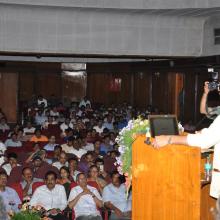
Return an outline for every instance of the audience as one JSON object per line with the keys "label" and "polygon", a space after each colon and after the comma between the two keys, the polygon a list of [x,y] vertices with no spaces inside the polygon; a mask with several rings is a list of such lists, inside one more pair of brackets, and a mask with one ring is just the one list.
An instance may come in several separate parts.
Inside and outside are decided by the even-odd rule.
{"label": "audience", "polygon": [[18,207],[21,202],[19,197],[16,191],[13,189],[7,186],[7,175],[4,171],[0,171],[0,196],[2,197],[4,205],[5,205],[7,213],[11,215],[13,212],[17,212],[19,211]]}
{"label": "audience", "polygon": [[25,135],[30,134],[34,134],[35,132],[35,130],[36,128],[32,126],[32,125],[31,121],[27,121],[26,127],[23,129]]}
{"label": "audience", "polygon": [[8,147],[21,147],[22,145],[21,141],[18,140],[17,135],[16,133],[12,133],[10,138],[5,141],[5,146]]}
{"label": "audience", "polygon": [[15,153],[9,153],[7,159],[8,157],[8,163],[4,164],[2,167],[6,172],[9,177],[10,174],[12,169],[18,166],[20,166],[20,164],[18,164],[17,158],[17,154]]}
{"label": "audience", "polygon": [[68,204],[71,209],[74,209],[76,220],[88,220],[86,219],[95,220],[101,220],[100,212],[98,211],[97,207],[100,208],[103,206],[102,201],[102,199],[99,193],[96,188],[92,187],[87,184],[87,179],[84,173],[81,173],[77,175],[77,182],[78,186],[75,187],[71,190],[70,195],[68,200]]}
{"label": "audience", "polygon": [[104,179],[100,177],[99,172],[99,170],[97,166],[95,165],[91,165],[93,166],[90,166],[88,173],[88,182],[91,182],[95,184],[96,185],[97,185],[98,190],[100,193],[101,195],[102,193],[104,188],[107,184],[105,180]]}
{"label": "audience", "polygon": [[88,173],[88,171],[90,167],[90,166],[94,165],[94,158],[92,152],[87,152],[85,155],[85,157],[83,161],[82,159],[78,165],[78,167],[81,172]]}
{"label": "audience", "polygon": [[45,108],[47,107],[47,100],[45,98],[44,99],[42,95],[39,95],[37,100],[37,104],[40,108],[42,105],[42,103]]}
{"label": "audience", "polygon": [[118,172],[113,172],[111,177],[112,179],[112,183],[111,183],[104,188],[103,193],[103,199],[104,205],[112,211],[111,213],[110,220],[120,220],[131,219],[131,196],[129,196],[128,200],[126,197],[126,191],[125,184],[121,183],[120,176]]}
{"label": "audience", "polygon": [[78,158],[74,157],[70,158],[68,161],[68,165],[70,173],[71,178],[75,181],[76,181],[76,177],[80,172],[78,170]]}
{"label": "audience", "polygon": [[48,140],[48,138],[46,136],[42,135],[42,133],[40,129],[36,129],[34,134],[30,140],[32,142],[47,142]]}
{"label": "audience", "polygon": [[62,185],[64,186],[66,193],[67,198],[69,197],[70,191],[70,186],[72,181],[71,181],[72,179],[70,175],[70,171],[69,171],[68,167],[64,166],[60,168],[60,178],[61,176],[60,180],[59,178],[57,182]]}
{"label": "audience", "polygon": [[60,128],[63,132],[64,133],[66,129],[70,129],[68,128],[73,129],[74,126],[73,125],[70,121],[70,118],[66,118],[64,122],[60,125]]}
{"label": "audience", "polygon": [[107,134],[104,138],[103,142],[100,146],[100,153],[101,155],[105,155],[109,152],[113,150],[113,145],[110,144],[110,136],[108,135]]}
{"label": "audience", "polygon": [[67,157],[66,153],[65,152],[61,152],[59,156],[58,161],[53,163],[52,166],[54,166],[58,168],[60,171],[60,168],[64,166],[68,166]]}
{"label": "audience", "polygon": [[10,129],[9,124],[8,126],[7,121],[5,117],[2,117],[0,120],[0,131],[5,132],[5,131],[9,131]]}
{"label": "audience", "polygon": [[[14,129],[10,129],[5,114],[0,114],[0,160],[1,167],[9,175],[13,168],[20,166],[20,178],[18,182],[22,188],[24,197],[31,197],[31,205],[42,204],[45,210],[50,210],[50,217],[53,219],[65,219],[61,212],[66,208],[68,199],[69,207],[75,211],[76,220],[101,220],[99,208],[103,206],[101,196],[103,192],[103,200],[106,206],[112,210],[111,219],[130,219],[131,208],[124,205],[125,192],[124,184],[118,183],[116,177],[112,179],[112,183],[107,185],[110,181],[110,173],[118,168],[114,164],[118,155],[117,145],[115,143],[115,139],[118,133],[123,127],[127,125],[129,119],[138,115],[136,110],[130,108],[125,104],[115,107],[107,108],[103,105],[91,107],[91,103],[86,96],[81,100],[80,104],[72,102],[70,106],[64,106],[56,97],[52,96],[47,100],[40,94],[37,99],[33,98],[24,111],[24,129],[20,124],[16,124]],[[32,186],[36,183],[44,180],[46,185],[37,187],[34,193],[32,191]],[[8,155],[8,162],[4,161],[4,155]],[[138,113],[146,115],[143,110]],[[10,176],[9,180],[13,182],[13,177]],[[110,196],[109,190],[113,190]],[[73,187],[76,183],[79,186]]]}
{"label": "audience", "polygon": [[32,206],[36,206],[40,204],[42,205],[44,209],[50,212],[49,218],[56,220],[67,220],[67,218],[66,217],[62,215],[61,211],[62,211],[66,208],[67,204],[67,202],[65,190],[63,186],[59,184],[56,184],[57,178],[56,172],[50,171],[46,173],[45,178],[45,185],[38,187],[35,191],[30,201],[30,205]]}
{"label": "audience", "polygon": [[56,137],[55,136],[51,136],[48,143],[44,146],[44,149],[47,151],[54,151],[54,147],[57,145],[56,142]]}
{"label": "audience", "polygon": [[46,122],[48,118],[46,117],[48,116],[44,115],[42,110],[41,109],[39,110],[38,111],[35,117],[35,121],[36,125],[41,126]]}
{"label": "audience", "polygon": [[23,167],[22,174],[22,181],[20,182],[23,190],[23,197],[25,197],[29,196],[29,198],[32,194],[32,187],[33,183],[37,182],[41,182],[44,180],[37,178],[33,177],[33,173],[31,169],[32,168],[26,167],[24,169]]}

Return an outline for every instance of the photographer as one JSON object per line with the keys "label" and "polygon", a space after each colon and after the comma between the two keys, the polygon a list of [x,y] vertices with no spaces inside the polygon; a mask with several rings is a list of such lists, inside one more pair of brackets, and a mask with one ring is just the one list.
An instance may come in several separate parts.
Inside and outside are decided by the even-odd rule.
{"label": "photographer", "polygon": [[[204,85],[204,92],[201,99],[200,106],[200,112],[201,114],[205,114],[208,118],[213,119],[217,116],[220,115],[220,106],[210,107],[207,106],[207,101],[209,92],[215,90],[211,88],[211,91],[210,89],[209,82],[206,81]],[[220,89],[218,85],[217,89],[220,95]]]}

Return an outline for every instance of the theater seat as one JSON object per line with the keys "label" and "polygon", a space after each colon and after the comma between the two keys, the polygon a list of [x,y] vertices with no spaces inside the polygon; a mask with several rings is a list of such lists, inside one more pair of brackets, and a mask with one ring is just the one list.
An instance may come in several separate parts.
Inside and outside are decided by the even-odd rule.
{"label": "theater seat", "polygon": [[19,183],[22,179],[22,171],[23,167],[21,166],[17,166],[12,169],[10,174],[8,178],[8,184]]}
{"label": "theater seat", "polygon": [[33,194],[35,190],[39,187],[43,185],[45,185],[45,183],[43,182],[36,182],[32,184],[32,194]]}

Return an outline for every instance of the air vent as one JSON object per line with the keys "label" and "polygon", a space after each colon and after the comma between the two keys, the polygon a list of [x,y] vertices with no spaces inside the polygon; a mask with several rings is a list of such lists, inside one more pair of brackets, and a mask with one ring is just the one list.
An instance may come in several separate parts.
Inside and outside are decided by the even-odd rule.
{"label": "air vent", "polygon": [[215,45],[220,45],[220,28],[216,28],[218,29],[214,29],[214,41]]}

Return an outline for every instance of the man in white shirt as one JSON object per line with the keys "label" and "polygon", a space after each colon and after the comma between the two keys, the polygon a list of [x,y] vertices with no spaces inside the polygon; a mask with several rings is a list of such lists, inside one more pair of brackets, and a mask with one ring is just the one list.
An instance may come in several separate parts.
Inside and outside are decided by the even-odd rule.
{"label": "man in white shirt", "polygon": [[97,209],[97,207],[101,208],[103,204],[102,205],[102,200],[100,195],[96,188],[87,185],[87,179],[84,173],[81,173],[77,175],[77,182],[78,186],[75,187],[71,190],[68,202],[69,207],[74,210],[76,218],[76,220],[102,220],[100,213]]}
{"label": "man in white shirt", "polygon": [[80,101],[79,105],[80,109],[82,106],[86,107],[86,105],[89,105],[91,109],[91,103],[86,96]]}
{"label": "man in white shirt", "polygon": [[29,121],[28,121],[26,126],[23,130],[25,135],[29,133],[30,134],[34,134],[35,133],[35,129],[37,129],[31,125],[33,124]]}
{"label": "man in white shirt", "polygon": [[72,123],[71,123],[69,118],[65,118],[65,122],[63,122],[60,126],[60,128],[62,131],[64,133],[66,129],[70,128],[73,129],[74,127]]}
{"label": "man in white shirt", "polygon": [[13,153],[9,153],[8,156],[8,163],[7,163],[1,167],[6,171],[6,172],[9,177],[10,174],[12,169],[17,166],[21,166],[22,165],[18,164],[17,158],[17,154],[12,152]]}
{"label": "man in white shirt", "polygon": [[73,146],[69,151],[69,153],[76,155],[79,160],[82,156],[83,155],[87,153],[87,151],[81,148],[80,147],[79,138],[77,138],[73,140]]}
{"label": "man in white shirt", "polygon": [[167,135],[156,136],[153,145],[155,148],[159,148],[167,145],[174,144],[186,145],[193,146],[197,146],[203,148],[201,149],[206,149],[211,147],[214,146],[214,154],[213,163],[212,180],[210,190],[210,195],[215,198],[218,198],[220,195],[220,161],[219,157],[220,153],[220,137],[219,133],[220,129],[220,116],[218,116],[208,128],[206,128],[199,132],[195,134],[188,134],[187,136]]}
{"label": "man in white shirt", "polygon": [[105,127],[104,128],[103,121],[101,120],[99,120],[96,126],[93,127],[93,129],[95,129],[97,133],[99,133],[100,136],[102,134]]}
{"label": "man in white shirt", "polygon": [[20,183],[22,187],[23,191],[23,197],[30,196],[32,196],[32,187],[33,183],[37,182],[41,182],[44,180],[37,178],[35,178],[33,177],[33,173],[31,169],[32,168],[26,167],[22,169],[22,179],[23,179]]}
{"label": "man in white shirt", "polygon": [[2,117],[0,120],[0,131],[4,132],[10,130],[10,128],[7,123],[7,121],[5,117]]}
{"label": "man in white shirt", "polygon": [[47,105],[47,100],[45,98],[44,99],[42,95],[39,95],[37,101],[38,106],[42,106],[43,103],[45,108],[46,108],[48,104]]}
{"label": "man in white shirt", "polygon": [[60,169],[60,168],[64,166],[68,167],[67,156],[65,152],[61,152],[59,156],[59,160],[58,161],[53,163],[52,166],[54,166],[58,168],[59,171]]}
{"label": "man in white shirt", "polygon": [[6,140],[5,142],[5,146],[8,147],[22,147],[22,142],[17,139],[17,134],[13,133],[11,134],[11,138]]}
{"label": "man in white shirt", "polygon": [[112,173],[112,183],[109,184],[104,188],[103,193],[103,199],[104,205],[108,208],[112,210],[111,217],[110,215],[110,220],[124,220],[131,219],[131,197],[129,196],[128,200],[126,197],[126,189],[125,184],[121,184],[120,177],[119,173],[116,171]]}
{"label": "man in white shirt", "polygon": [[73,147],[73,139],[75,138],[71,137],[68,137],[67,142],[67,143],[61,145],[62,149],[62,151],[67,152],[65,153],[70,153]]}
{"label": "man in white shirt", "polygon": [[46,185],[41,186],[36,189],[30,201],[30,205],[33,206],[41,205],[44,209],[50,213],[49,217],[55,220],[66,220],[67,218],[62,215],[61,212],[62,211],[66,208],[67,204],[67,202],[65,190],[63,186],[58,184],[56,184],[57,177],[56,173],[52,171],[48,171],[45,176],[45,183]]}

